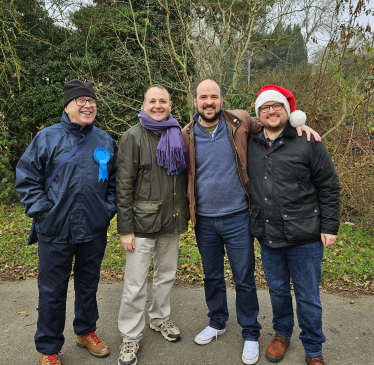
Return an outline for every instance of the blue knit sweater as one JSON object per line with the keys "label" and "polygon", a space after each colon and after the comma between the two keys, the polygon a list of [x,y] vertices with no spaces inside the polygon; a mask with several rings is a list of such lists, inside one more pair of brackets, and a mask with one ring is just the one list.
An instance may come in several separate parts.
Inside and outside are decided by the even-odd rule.
{"label": "blue knit sweater", "polygon": [[199,117],[196,113],[194,117],[196,122],[194,126],[195,146],[196,190],[196,211],[198,215],[213,217],[223,216],[242,211],[249,208],[248,203],[248,199],[241,184],[236,165],[235,156],[229,138],[225,120],[221,112],[220,120],[212,136],[198,123]]}

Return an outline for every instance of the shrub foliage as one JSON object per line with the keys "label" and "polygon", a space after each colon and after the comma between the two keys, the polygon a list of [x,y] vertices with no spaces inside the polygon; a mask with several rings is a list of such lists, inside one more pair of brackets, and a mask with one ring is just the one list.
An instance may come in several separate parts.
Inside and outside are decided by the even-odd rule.
{"label": "shrub foliage", "polygon": [[[338,172],[342,188],[342,216],[347,220],[372,225],[374,217],[373,172],[374,107],[372,98],[374,73],[373,53],[374,41],[370,27],[365,28],[356,25],[357,16],[365,10],[360,0],[344,25],[332,32],[329,43],[313,63],[308,62],[306,46],[299,26],[284,26],[280,21],[276,27],[266,27],[266,15],[273,3],[269,2],[253,19],[250,10],[241,6],[230,7],[230,0],[219,8],[216,2],[202,1],[198,3],[181,0],[170,2],[158,0],[122,1],[96,0],[94,5],[80,7],[63,22],[53,22],[43,1],[20,0],[0,2],[0,202],[7,203],[14,199],[14,170],[18,160],[32,139],[42,128],[59,122],[62,111],[62,86],[69,79],[77,78],[92,82],[99,98],[97,124],[117,140],[126,129],[137,122],[144,91],[153,83],[163,83],[172,94],[174,116],[184,124],[190,120],[192,113],[192,83],[203,77],[215,77],[224,81],[223,90],[228,92],[223,108],[244,108],[254,115],[254,104],[259,88],[265,84],[274,83],[290,89],[296,97],[298,109],[304,110],[308,116],[308,123],[321,134]],[[250,68],[251,80],[244,76],[248,69],[250,54],[256,55]],[[193,26],[191,19],[199,19],[200,34]],[[248,19],[253,20],[253,28],[246,30],[245,25]],[[244,23],[243,28],[238,28],[234,20],[240,18]],[[345,4],[338,1],[338,8]],[[220,53],[227,57],[221,60]],[[48,3],[59,3],[55,0]]]}

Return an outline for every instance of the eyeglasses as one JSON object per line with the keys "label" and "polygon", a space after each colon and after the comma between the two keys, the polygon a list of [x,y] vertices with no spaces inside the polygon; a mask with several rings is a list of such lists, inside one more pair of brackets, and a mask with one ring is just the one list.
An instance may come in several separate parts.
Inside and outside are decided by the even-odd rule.
{"label": "eyeglasses", "polygon": [[90,99],[81,98],[77,98],[75,99],[77,106],[85,106],[87,102],[88,102],[91,107],[95,107],[97,104],[95,99],[90,98]]}
{"label": "eyeglasses", "polygon": [[264,113],[269,112],[270,108],[271,107],[272,107],[274,111],[278,111],[282,109],[283,108],[283,104],[279,103],[275,103],[271,105],[266,105],[259,108],[260,112]]}

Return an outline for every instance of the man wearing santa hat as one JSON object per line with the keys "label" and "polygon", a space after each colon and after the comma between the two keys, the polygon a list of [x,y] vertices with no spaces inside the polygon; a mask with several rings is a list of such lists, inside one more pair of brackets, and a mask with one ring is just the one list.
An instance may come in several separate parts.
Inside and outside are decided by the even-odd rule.
{"label": "man wearing santa hat", "polygon": [[269,288],[273,312],[273,327],[275,335],[267,347],[266,358],[271,362],[281,361],[290,342],[294,324],[290,281],[291,278],[295,295],[298,322],[301,329],[300,337],[306,353],[306,362],[310,365],[326,365],[322,353],[322,343],[326,341],[322,329],[322,310],[319,292],[321,277],[321,267],[324,248],[334,244],[339,226],[339,213],[340,187],[336,171],[329,155],[323,143],[318,143],[313,139],[309,144],[304,136],[299,139],[292,125],[306,120],[306,115],[301,111],[296,110],[295,99],[290,91],[276,85],[265,85],[259,92],[255,105],[256,113],[264,127],[256,134],[249,137],[248,144],[248,188],[252,206],[251,232],[260,242],[263,267]]}

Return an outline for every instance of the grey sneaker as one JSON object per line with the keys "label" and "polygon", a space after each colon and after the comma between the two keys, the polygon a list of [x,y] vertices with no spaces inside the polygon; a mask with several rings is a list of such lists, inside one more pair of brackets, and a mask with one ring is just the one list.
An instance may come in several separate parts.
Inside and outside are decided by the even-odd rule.
{"label": "grey sneaker", "polygon": [[154,325],[150,322],[150,328],[156,331],[161,332],[162,336],[167,340],[171,342],[175,342],[180,340],[181,338],[180,332],[179,330],[173,323],[170,319],[168,319],[159,326]]}
{"label": "grey sneaker", "polygon": [[138,349],[139,351],[139,346],[138,342],[132,341],[128,341],[130,342],[123,342],[123,343],[120,348],[120,353],[118,361],[118,365],[136,365],[137,363],[137,356],[136,356]]}

